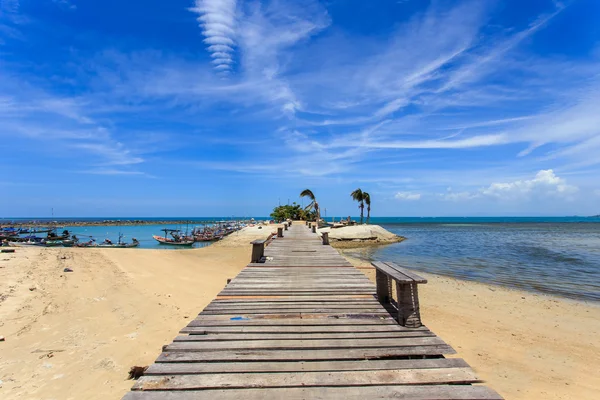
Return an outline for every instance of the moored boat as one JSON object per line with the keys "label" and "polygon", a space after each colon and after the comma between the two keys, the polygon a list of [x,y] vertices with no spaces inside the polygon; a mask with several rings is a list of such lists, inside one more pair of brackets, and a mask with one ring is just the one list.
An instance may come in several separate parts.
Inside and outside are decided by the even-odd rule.
{"label": "moored boat", "polygon": [[[194,244],[195,240],[192,238],[185,237],[182,235],[180,230],[172,229],[162,229],[165,233],[164,238],[163,236],[153,235],[153,238],[161,244],[167,245],[180,246],[191,246]],[[171,239],[166,235],[171,235]]]}
{"label": "moored boat", "polygon": [[[95,245],[95,247],[108,248],[133,248],[138,247],[140,243],[139,242],[136,238],[132,238],[132,242],[130,243],[122,242],[123,235],[119,234],[119,239],[117,243],[114,243],[108,239],[105,239],[102,243]],[[88,246],[82,246],[85,247],[90,247]]]}

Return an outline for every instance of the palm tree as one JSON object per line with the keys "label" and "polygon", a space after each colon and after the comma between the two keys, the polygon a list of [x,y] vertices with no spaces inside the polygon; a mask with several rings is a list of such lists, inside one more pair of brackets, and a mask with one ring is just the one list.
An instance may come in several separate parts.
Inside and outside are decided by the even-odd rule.
{"label": "palm tree", "polygon": [[316,216],[316,222],[318,223],[320,219],[320,215],[318,202],[316,200],[315,196],[311,190],[309,189],[305,189],[300,193],[300,197],[308,197],[311,201],[311,203],[305,207],[305,210],[310,210],[308,209],[314,208]]}
{"label": "palm tree", "polygon": [[370,194],[366,192],[363,192],[363,199],[367,206],[367,216],[366,223],[369,224],[370,218],[371,203]]}
{"label": "palm tree", "polygon": [[360,221],[361,225],[363,223],[364,207],[364,194],[360,188],[358,188],[351,193],[351,197],[356,201],[360,202],[359,207],[361,210]]}

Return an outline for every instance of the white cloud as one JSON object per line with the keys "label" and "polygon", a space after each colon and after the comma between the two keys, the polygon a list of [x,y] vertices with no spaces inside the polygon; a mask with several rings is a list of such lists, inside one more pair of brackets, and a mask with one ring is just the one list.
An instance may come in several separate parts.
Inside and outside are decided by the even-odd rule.
{"label": "white cloud", "polygon": [[539,171],[533,179],[529,180],[518,180],[513,182],[503,183],[493,183],[487,188],[481,190],[481,195],[503,198],[512,198],[532,194],[548,194],[564,196],[573,194],[579,190],[576,186],[568,185],[565,180],[556,176],[552,169]]}
{"label": "white cloud", "polygon": [[580,189],[576,186],[567,184],[566,180],[557,176],[551,168],[547,170],[540,170],[533,179],[525,180],[518,180],[510,182],[497,182],[473,192],[453,192],[450,190],[440,196],[447,200],[456,201],[471,200],[477,198],[493,198],[501,200],[523,200],[538,197],[552,196],[558,198],[569,199]]}
{"label": "white cloud", "polygon": [[236,34],[236,0],[195,0],[195,7],[189,9],[199,15],[198,20],[203,30],[202,32],[205,37],[204,42],[209,45],[208,50],[214,59],[212,64],[216,64],[215,69],[222,72],[230,72],[233,61],[233,56]]}
{"label": "white cloud", "polygon": [[408,201],[413,201],[420,200],[421,198],[421,194],[419,193],[405,192],[397,192],[394,197],[399,200]]}

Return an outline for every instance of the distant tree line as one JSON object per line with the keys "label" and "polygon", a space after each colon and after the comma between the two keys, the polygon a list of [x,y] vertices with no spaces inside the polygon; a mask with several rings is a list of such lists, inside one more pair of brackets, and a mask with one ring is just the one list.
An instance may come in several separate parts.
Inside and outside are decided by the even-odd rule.
{"label": "distant tree line", "polygon": [[284,221],[288,219],[297,220],[312,220],[316,219],[316,213],[313,211],[305,209],[295,202],[290,205],[282,205],[275,207],[270,215],[272,219],[278,222]]}

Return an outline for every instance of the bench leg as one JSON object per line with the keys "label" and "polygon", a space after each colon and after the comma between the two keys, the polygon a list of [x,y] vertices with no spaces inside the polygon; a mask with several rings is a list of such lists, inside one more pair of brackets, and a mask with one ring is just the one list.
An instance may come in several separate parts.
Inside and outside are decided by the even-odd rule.
{"label": "bench leg", "polygon": [[264,248],[265,248],[264,244],[253,244],[252,251],[251,259],[251,263],[259,263],[263,257],[264,255]]}
{"label": "bench leg", "polygon": [[417,328],[422,326],[421,322],[419,305],[417,283],[407,284],[396,283],[396,287],[398,299],[398,321],[400,325],[410,328]]}
{"label": "bench leg", "polygon": [[386,274],[376,269],[376,289],[377,297],[379,301],[382,305],[385,304],[389,304],[392,296],[391,293],[391,281]]}

